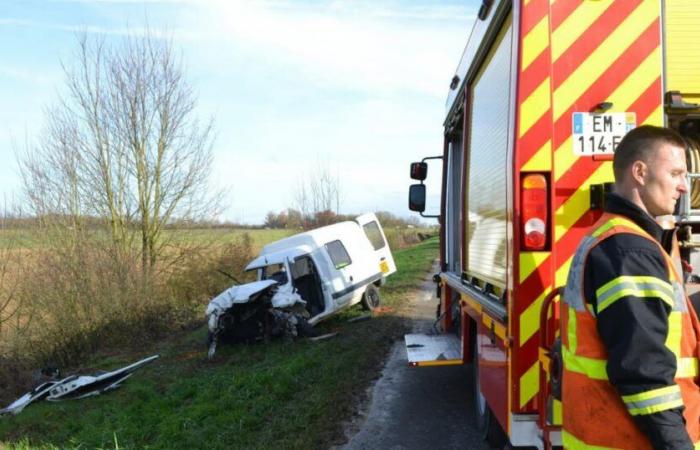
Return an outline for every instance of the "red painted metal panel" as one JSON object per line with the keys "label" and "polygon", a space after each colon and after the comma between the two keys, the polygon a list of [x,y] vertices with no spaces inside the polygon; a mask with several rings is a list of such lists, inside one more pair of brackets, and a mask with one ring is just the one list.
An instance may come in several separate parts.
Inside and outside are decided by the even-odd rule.
{"label": "red painted metal panel", "polygon": [[503,394],[508,392],[508,374],[507,351],[501,340],[494,336],[493,332],[484,326],[483,322],[479,321],[477,327],[477,346],[479,353],[479,370],[480,388],[499,423],[505,426],[508,422],[508,411],[507,396]]}

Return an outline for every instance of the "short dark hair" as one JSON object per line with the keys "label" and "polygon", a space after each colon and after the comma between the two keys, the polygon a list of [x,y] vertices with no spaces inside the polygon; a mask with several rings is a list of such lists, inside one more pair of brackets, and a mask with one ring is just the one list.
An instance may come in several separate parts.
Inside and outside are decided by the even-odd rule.
{"label": "short dark hair", "polygon": [[648,162],[652,154],[663,144],[668,144],[685,149],[687,149],[687,144],[683,137],[675,131],[671,129],[649,125],[643,125],[628,132],[615,150],[613,161],[613,168],[616,181],[621,180],[625,171],[636,161],[640,161]]}

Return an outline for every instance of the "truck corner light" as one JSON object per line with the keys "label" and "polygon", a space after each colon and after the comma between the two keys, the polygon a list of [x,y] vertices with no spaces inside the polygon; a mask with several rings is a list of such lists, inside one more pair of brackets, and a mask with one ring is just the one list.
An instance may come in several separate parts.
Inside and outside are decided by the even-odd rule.
{"label": "truck corner light", "polygon": [[523,249],[532,251],[539,250],[544,250],[547,243],[548,200],[547,191],[547,180],[545,176],[541,174],[528,174],[523,179],[521,187],[521,195],[522,213],[521,224],[523,236]]}

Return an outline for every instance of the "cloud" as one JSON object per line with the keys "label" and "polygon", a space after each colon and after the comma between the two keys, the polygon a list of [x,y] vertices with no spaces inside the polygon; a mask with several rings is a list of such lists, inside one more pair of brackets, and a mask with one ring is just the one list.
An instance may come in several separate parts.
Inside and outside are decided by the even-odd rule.
{"label": "cloud", "polygon": [[[380,6],[364,2],[325,2],[322,7],[313,7],[306,1],[301,3],[261,1],[212,1],[207,2],[200,12],[204,17],[196,20],[206,24],[210,36],[216,40],[223,40],[231,47],[241,48],[268,60],[280,62],[283,70],[301,72],[304,78],[323,85],[386,93],[409,92],[442,97],[450,77],[445,74],[444,67],[454,67],[465,42],[454,40],[454,27],[465,28],[465,38],[470,16],[463,11],[461,16],[454,7],[442,8],[415,7],[407,8]],[[457,17],[451,23],[452,27],[438,19],[446,16]]]}
{"label": "cloud", "polygon": [[453,39],[455,27],[466,30],[473,17],[466,6],[391,1],[385,2],[353,1],[217,0],[60,0],[57,3],[156,4],[184,5],[178,9],[180,17],[176,26],[159,26],[157,14],[148,27],[61,23],[13,18],[0,19],[0,25],[42,29],[73,33],[85,33],[118,36],[142,36],[149,34],[154,37],[191,41],[200,46],[209,44],[224,61],[226,52],[237,49],[278,66],[279,70],[295,72],[299,78],[333,88],[387,93],[408,92],[443,97],[449,78],[443,68],[454,66],[465,43]]}
{"label": "cloud", "polygon": [[194,39],[198,38],[198,33],[179,28],[171,29],[163,27],[140,26],[138,27],[122,26],[118,27],[91,25],[55,23],[46,22],[13,18],[0,19],[0,26],[11,26],[27,28],[32,28],[70,33],[81,33],[96,34],[114,36],[144,36],[149,35],[157,39],[167,39],[171,37],[175,37],[179,39]]}

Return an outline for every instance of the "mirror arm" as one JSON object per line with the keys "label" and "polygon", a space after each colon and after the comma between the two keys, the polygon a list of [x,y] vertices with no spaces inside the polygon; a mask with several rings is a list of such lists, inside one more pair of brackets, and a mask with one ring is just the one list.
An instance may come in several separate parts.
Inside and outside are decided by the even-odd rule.
{"label": "mirror arm", "polygon": [[[428,160],[435,160],[440,159],[438,160],[443,160],[443,155],[439,155],[441,156],[436,156],[426,157],[421,160],[421,162],[424,162]],[[424,212],[419,212],[420,216],[426,218],[435,218],[439,219],[441,215],[427,215],[422,213]],[[420,184],[424,184],[422,180],[421,180]]]}

